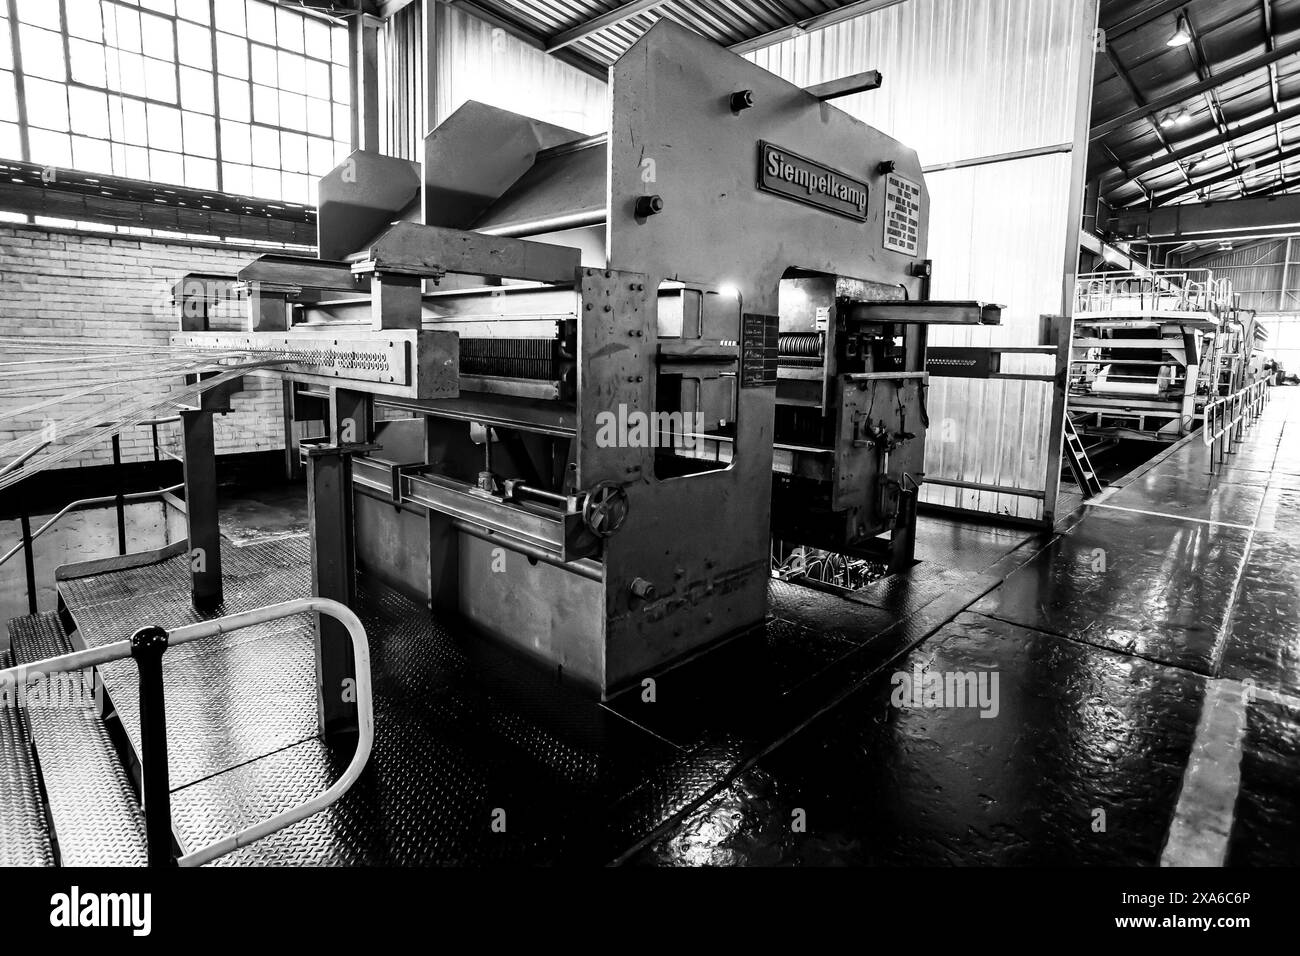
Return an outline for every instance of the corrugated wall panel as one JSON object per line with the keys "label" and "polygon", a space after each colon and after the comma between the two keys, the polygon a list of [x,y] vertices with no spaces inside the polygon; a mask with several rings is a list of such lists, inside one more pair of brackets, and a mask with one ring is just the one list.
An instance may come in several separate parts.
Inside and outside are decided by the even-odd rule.
{"label": "corrugated wall panel", "polygon": [[[1060,313],[1066,256],[1076,105],[1086,43],[1083,34],[1095,20],[1094,0],[913,0],[749,55],[750,59],[803,86],[875,68],[883,71],[883,88],[837,101],[837,105],[918,150],[923,165],[932,166],[1028,150],[1068,147],[1063,152],[927,173],[931,201],[930,251],[935,271],[934,295],[938,298],[977,298],[1005,304],[1003,325],[996,329],[933,329],[930,342],[939,345],[1038,345],[1041,315]],[[931,441],[927,449],[927,474],[938,478],[1039,490],[1044,487],[1049,455],[1051,389],[1044,383],[935,379],[930,390]],[[923,490],[923,501],[1036,519],[1042,504],[1034,498],[930,485]],[[1050,371],[1042,361],[1029,371]]]}
{"label": "corrugated wall panel", "polygon": [[[607,85],[474,16],[440,3],[437,8],[438,65],[434,81],[437,97],[435,118],[438,123],[471,99],[541,119],[586,134],[604,131],[608,123]],[[422,4],[416,1],[386,20],[381,46],[380,76],[385,78],[381,116],[381,141],[386,154],[421,161],[427,127],[425,33]]]}
{"label": "corrugated wall panel", "polygon": [[436,118],[441,121],[466,101],[472,99],[588,134],[604,131],[608,124],[608,85],[560,61],[473,16],[440,4]]}
{"label": "corrugated wall panel", "polygon": [[1072,141],[1074,101],[1079,66],[1077,26],[1084,0],[910,0],[901,4],[755,52],[748,58],[804,87],[869,69],[882,70],[883,88],[840,100],[835,104],[916,149],[925,166]]}
{"label": "corrugated wall panel", "polygon": [[[1241,293],[1240,306],[1260,312],[1272,312],[1282,309],[1293,309],[1300,305],[1300,299],[1293,294],[1284,300],[1280,298],[1284,282],[1293,293],[1300,285],[1300,272],[1295,265],[1286,268],[1287,241],[1283,239],[1238,248],[1195,261],[1191,267],[1212,269],[1216,276],[1231,279],[1235,293]],[[1293,244],[1292,256],[1296,251]]]}
{"label": "corrugated wall panel", "polygon": [[[1070,154],[1050,154],[1029,159],[934,172],[926,176],[931,196],[931,254],[935,267],[932,295],[942,299],[975,299],[1004,303],[1003,324],[998,327],[935,327],[929,338],[933,345],[1028,346],[1039,345],[1040,315],[1058,312],[1068,223],[1066,201],[1071,172]],[[927,442],[926,473],[942,478],[1029,489],[1043,489],[1050,427],[1051,386],[1045,383],[934,378],[930,390],[929,411],[935,440]],[[933,485],[926,487],[926,500],[939,504],[1020,517],[1037,517],[1041,508],[1034,498]],[[1050,360],[1024,360],[1013,370],[1034,373],[1052,373]],[[1056,201],[1021,202],[1018,197],[1053,197]],[[1007,357],[1006,371],[1013,371],[1011,357]]]}
{"label": "corrugated wall panel", "polygon": [[1196,260],[1191,267],[1217,269],[1222,268],[1260,265],[1281,264],[1284,260],[1286,243],[1286,239],[1276,239],[1257,244],[1241,247]]}
{"label": "corrugated wall panel", "polygon": [[386,100],[380,115],[380,140],[384,154],[417,161],[421,160],[425,130],[427,80],[425,71],[423,3],[416,2],[407,6],[385,21],[380,46],[380,75],[386,79],[381,94]]}

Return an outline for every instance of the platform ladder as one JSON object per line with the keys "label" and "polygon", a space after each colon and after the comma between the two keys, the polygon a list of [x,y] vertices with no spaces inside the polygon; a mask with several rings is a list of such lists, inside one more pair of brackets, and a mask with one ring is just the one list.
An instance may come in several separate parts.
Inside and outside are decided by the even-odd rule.
{"label": "platform ladder", "polygon": [[1074,480],[1079,487],[1085,499],[1092,498],[1102,491],[1103,487],[1095,472],[1081,438],[1069,413],[1065,415],[1064,441],[1064,455]]}

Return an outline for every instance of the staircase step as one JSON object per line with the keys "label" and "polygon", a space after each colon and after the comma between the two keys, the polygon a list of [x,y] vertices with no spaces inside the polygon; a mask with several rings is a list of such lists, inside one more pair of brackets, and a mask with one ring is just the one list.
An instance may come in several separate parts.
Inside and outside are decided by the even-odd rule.
{"label": "staircase step", "polygon": [[[53,867],[53,855],[49,838],[26,724],[18,705],[16,689],[10,689],[11,699],[0,701],[0,867]],[[0,670],[11,667],[13,662],[9,651],[0,652]]]}
{"label": "staircase step", "polygon": [[[146,862],[144,817],[134,790],[97,708],[90,702],[70,696],[75,675],[64,675],[56,685],[48,676],[33,686],[29,696],[40,694],[44,683],[44,702],[31,702],[24,710],[41,778],[44,784],[58,860],[64,866],[144,866]],[[29,663],[68,653],[74,649],[55,611],[12,619],[8,624],[15,663]]]}

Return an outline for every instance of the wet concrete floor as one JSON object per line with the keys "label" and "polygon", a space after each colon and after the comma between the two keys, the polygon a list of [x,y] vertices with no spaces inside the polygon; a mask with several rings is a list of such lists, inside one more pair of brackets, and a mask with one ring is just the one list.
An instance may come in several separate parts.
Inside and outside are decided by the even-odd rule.
{"label": "wet concrete floor", "polygon": [[[1276,389],[1265,414],[1219,476],[1209,476],[1200,439],[1175,449],[1160,462],[1083,509],[1067,530],[941,629],[752,765],[632,858],[644,864],[1298,864],[1300,858],[1300,508],[1300,389]],[[997,678],[996,706],[956,706],[952,693],[900,694],[901,678],[965,674]]]}

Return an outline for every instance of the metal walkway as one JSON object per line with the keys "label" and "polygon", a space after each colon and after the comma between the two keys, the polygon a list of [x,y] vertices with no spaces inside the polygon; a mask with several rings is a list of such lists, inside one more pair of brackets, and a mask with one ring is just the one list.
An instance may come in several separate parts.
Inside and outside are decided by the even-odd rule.
{"label": "metal walkway", "polygon": [[[145,863],[143,815],[138,800],[96,705],[94,688],[78,674],[52,674],[34,682],[27,690],[29,699],[21,711],[28,727],[47,801],[55,859],[64,866],[141,866]],[[14,663],[27,663],[61,655],[74,650],[55,613],[48,612],[9,621]]]}
{"label": "metal walkway", "polygon": [[[52,866],[53,858],[31,748],[30,736],[23,714],[16,701],[0,702],[0,866]],[[0,652],[0,671],[12,664],[10,652]]]}

